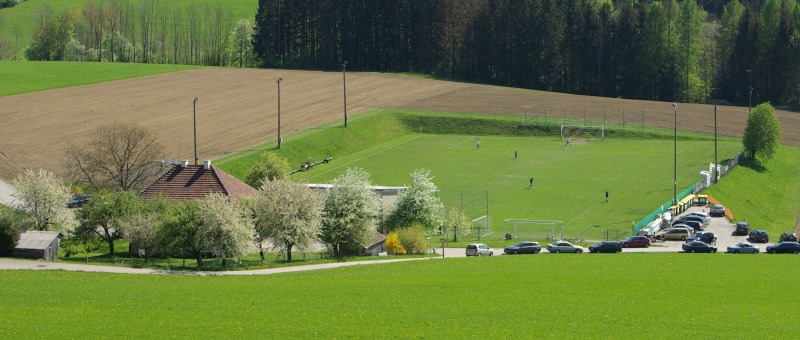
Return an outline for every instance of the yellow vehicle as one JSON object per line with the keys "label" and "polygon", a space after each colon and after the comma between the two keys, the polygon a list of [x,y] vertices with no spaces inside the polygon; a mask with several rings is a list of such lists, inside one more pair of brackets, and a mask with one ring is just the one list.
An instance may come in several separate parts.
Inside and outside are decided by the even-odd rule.
{"label": "yellow vehicle", "polygon": [[689,230],[684,228],[675,228],[667,230],[664,234],[665,238],[668,240],[679,240],[684,241],[689,238],[691,234]]}
{"label": "yellow vehicle", "polygon": [[707,195],[696,195],[696,197],[694,201],[694,205],[701,206],[706,206],[709,204],[708,197]]}

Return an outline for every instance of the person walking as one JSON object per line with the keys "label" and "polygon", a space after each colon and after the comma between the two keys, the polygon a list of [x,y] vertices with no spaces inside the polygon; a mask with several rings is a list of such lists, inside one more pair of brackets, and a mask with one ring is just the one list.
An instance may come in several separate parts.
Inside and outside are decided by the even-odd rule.
{"label": "person walking", "polygon": [[480,149],[480,139],[478,139],[477,142],[477,149]]}
{"label": "person walking", "polygon": [[610,201],[609,200],[609,193],[607,189],[605,190],[605,194],[606,202]]}
{"label": "person walking", "polygon": [[514,155],[514,159],[517,159],[518,155],[518,153],[515,149]]}
{"label": "person walking", "polygon": [[534,178],[532,176],[529,181],[529,188],[532,189],[533,187]]}

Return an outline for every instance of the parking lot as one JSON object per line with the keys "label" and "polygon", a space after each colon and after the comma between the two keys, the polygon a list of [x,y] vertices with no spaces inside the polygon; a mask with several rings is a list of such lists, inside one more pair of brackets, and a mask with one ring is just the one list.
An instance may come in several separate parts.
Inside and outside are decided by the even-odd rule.
{"label": "parking lot", "polygon": [[[704,231],[713,232],[717,237],[716,246],[719,253],[725,253],[727,247],[743,241],[749,241],[747,236],[732,235],[735,229],[735,225],[723,217],[712,217],[711,221]],[[667,241],[663,242],[656,242],[651,246],[647,248],[624,248],[622,252],[682,252],[683,241]],[[465,250],[461,248],[445,248],[445,257],[465,257]],[[770,235],[770,243],[753,243],[763,253],[768,245],[777,243],[780,235]],[[708,212],[709,207],[691,206],[684,214],[692,212]],[[492,248],[495,256],[500,255],[504,255],[503,248]],[[547,244],[542,244],[543,249],[541,254],[549,254],[546,249]],[[442,249],[437,247],[436,252],[441,255]],[[759,226],[750,226],[754,229],[759,229]],[[588,247],[586,250],[588,254]]]}

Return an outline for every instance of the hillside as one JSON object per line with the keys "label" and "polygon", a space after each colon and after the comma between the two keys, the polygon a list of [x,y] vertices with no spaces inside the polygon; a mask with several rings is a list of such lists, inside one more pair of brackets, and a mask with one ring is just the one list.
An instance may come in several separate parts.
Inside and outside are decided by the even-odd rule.
{"label": "hillside", "polygon": [[[327,122],[343,119],[342,73],[262,69],[208,68],[4,97],[0,98],[0,118],[3,122],[3,137],[0,141],[0,178],[10,179],[25,168],[41,168],[60,173],[64,147],[70,142],[79,142],[88,138],[96,126],[113,122],[137,122],[154,131],[166,146],[168,159],[192,159],[192,99],[197,97],[197,146],[200,159],[213,159],[277,137],[277,78],[281,76],[281,132],[283,136]],[[620,120],[622,111],[634,118],[632,126],[651,125],[672,128],[674,111],[670,103],[581,96],[384,74],[347,73],[347,113],[352,116],[369,109],[388,108],[522,115],[526,106],[547,112],[551,118],[587,119],[589,125],[603,121],[603,110],[608,121]],[[678,104],[679,129],[713,133],[713,106],[696,104]],[[720,107],[718,117],[720,134],[740,136],[746,123],[747,107]],[[800,146],[800,113],[777,111],[784,130],[783,144]]]}

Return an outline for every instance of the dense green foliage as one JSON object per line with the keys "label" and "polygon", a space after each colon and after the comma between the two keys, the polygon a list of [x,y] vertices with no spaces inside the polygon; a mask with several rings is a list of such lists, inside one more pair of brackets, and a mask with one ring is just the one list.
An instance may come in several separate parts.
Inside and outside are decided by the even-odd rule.
{"label": "dense green foliage", "polygon": [[190,69],[197,68],[196,66],[172,65],[145,65],[122,63],[82,63],[60,62],[18,62],[0,61],[0,76],[3,80],[0,84],[0,97],[17,94],[98,83]]}
{"label": "dense green foliage", "polygon": [[705,192],[713,196],[729,209],[737,221],[748,221],[755,229],[766,229],[771,237],[776,239],[783,232],[795,230],[800,219],[800,178],[797,174],[797,169],[800,169],[800,148],[780,146],[772,160],[761,162],[747,160],[720,180],[719,184],[713,186]]}
{"label": "dense green foliage", "polygon": [[743,145],[749,157],[754,160],[757,158],[767,160],[771,159],[780,145],[782,130],[780,123],[775,114],[774,109],[770,103],[762,103],[752,110],[748,118],[747,125],[744,132],[743,141]]}
{"label": "dense green foliage", "polygon": [[262,153],[259,160],[251,166],[245,179],[245,183],[255,188],[259,188],[265,180],[269,181],[277,179],[285,179],[291,170],[288,161],[284,158],[274,153]]}
{"label": "dense green foliage", "polygon": [[800,59],[800,9],[796,0],[737,1],[707,1],[685,0],[645,1],[545,0],[506,1],[495,0],[353,1],[323,1],[287,4],[281,0],[260,0],[255,21],[254,50],[262,66],[338,70],[346,60],[348,70],[402,72],[418,72],[469,81],[568,93],[668,101],[705,102],[714,98],[746,106],[750,98],[750,87],[754,102],[770,101],[778,105],[800,106],[800,69],[791,61]]}
{"label": "dense green foliage", "polygon": [[[0,287],[4,292],[0,305],[0,336],[7,338],[120,338],[141,336],[223,338],[235,333],[237,337],[278,338],[314,337],[385,338],[475,337],[476,333],[509,338],[533,332],[538,336],[590,338],[617,337],[706,338],[794,338],[797,330],[787,326],[796,310],[793,304],[780,302],[781,297],[800,295],[800,271],[778,270],[796,265],[796,255],[666,254],[621,254],[508,256],[416,261],[264,276],[130,275],[52,271],[5,271],[0,276]],[[699,283],[704,296],[687,311],[687,299],[664,293],[665,282]],[[714,320],[695,327],[674,320],[689,313]],[[743,303],[742,292],[755,287],[763,303]],[[108,315],[136,315],[134,319]],[[713,289],[702,285],[713,281]]]}
{"label": "dense green foliage", "polygon": [[20,236],[20,231],[14,224],[10,217],[0,215],[0,256],[9,256],[19,240]]}

